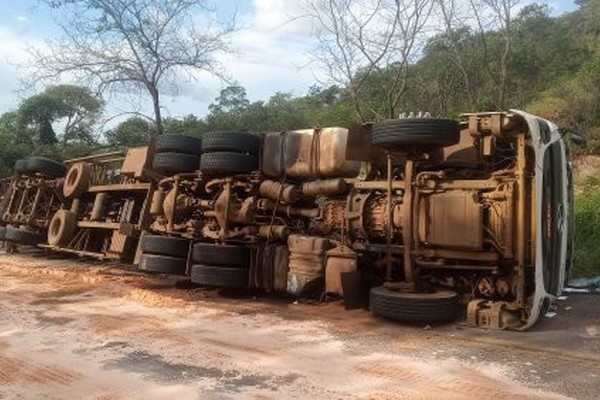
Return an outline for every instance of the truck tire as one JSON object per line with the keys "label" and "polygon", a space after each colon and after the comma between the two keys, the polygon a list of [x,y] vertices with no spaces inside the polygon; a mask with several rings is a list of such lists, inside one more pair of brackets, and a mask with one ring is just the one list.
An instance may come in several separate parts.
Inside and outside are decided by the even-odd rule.
{"label": "truck tire", "polygon": [[197,171],[199,166],[199,157],[189,154],[166,152],[155,154],[152,165],[153,169],[159,172],[170,174],[193,172]]}
{"label": "truck tire", "polygon": [[50,222],[47,235],[47,241],[49,245],[56,246],[67,246],[72,239],[77,227],[77,215],[71,211],[65,210],[60,210],[55,213]]}
{"label": "truck tire", "polygon": [[249,279],[248,277],[250,270],[237,268],[229,268],[218,266],[210,266],[197,264],[191,267],[191,274],[190,279],[193,283],[222,288],[247,288]]}
{"label": "truck tire", "polygon": [[208,175],[245,174],[259,169],[258,159],[255,155],[229,152],[216,152],[212,153],[205,153],[201,155],[200,162],[200,171]]}
{"label": "truck tire", "polygon": [[151,254],[183,258],[187,259],[189,250],[189,240],[184,238],[169,237],[154,235],[146,235],[142,238],[141,249],[142,253],[147,254]]}
{"label": "truck tire", "polygon": [[7,241],[19,244],[35,246],[39,244],[44,242],[45,238],[44,236],[38,233],[19,229],[15,228],[11,226],[6,226],[5,240]]}
{"label": "truck tire", "polygon": [[64,177],[66,170],[65,166],[61,163],[42,157],[32,157],[27,159],[26,158],[25,168],[27,173],[32,174],[39,173],[53,178]]}
{"label": "truck tire", "polygon": [[376,287],[371,289],[370,294],[370,307],[372,312],[377,315],[394,320],[419,323],[430,323],[447,322],[456,319],[459,314],[459,297],[457,293],[449,290],[440,290],[433,293],[405,293],[393,291],[383,287]]}
{"label": "truck tire", "polygon": [[202,140],[199,138],[188,136],[163,134],[156,137],[155,153],[164,153],[171,152],[198,155],[202,152]]}
{"label": "truck tire", "polygon": [[140,259],[139,270],[154,273],[160,273],[178,275],[185,275],[187,263],[187,259],[181,258],[150,254],[142,254]]}
{"label": "truck tire", "polygon": [[260,137],[249,133],[230,131],[223,131],[219,132],[211,132],[207,133],[202,136],[202,153],[221,152],[228,152],[245,153],[255,155],[259,154],[260,142]]}
{"label": "truck tire", "polygon": [[27,160],[25,159],[20,159],[16,161],[14,165],[14,170],[15,174],[21,175],[27,172]]}
{"label": "truck tire", "polygon": [[87,191],[90,185],[92,169],[90,164],[83,162],[77,162],[70,167],[65,178],[65,181],[63,185],[63,195],[67,198],[71,199],[78,198]]}
{"label": "truck tire", "polygon": [[222,266],[234,268],[249,268],[250,264],[250,250],[244,246],[215,244],[199,242],[193,245],[192,252],[192,261],[196,263],[217,266]]}
{"label": "truck tire", "polygon": [[374,124],[372,131],[372,144],[377,147],[392,149],[410,146],[440,146],[444,147],[458,143],[460,139],[460,131],[458,121],[447,119],[417,118],[409,118],[407,119],[398,119],[382,121]]}

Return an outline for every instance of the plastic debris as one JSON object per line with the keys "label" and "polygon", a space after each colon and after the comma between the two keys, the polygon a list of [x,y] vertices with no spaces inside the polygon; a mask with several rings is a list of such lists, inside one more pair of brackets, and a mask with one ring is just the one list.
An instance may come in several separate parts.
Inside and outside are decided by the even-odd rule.
{"label": "plastic debris", "polygon": [[569,287],[574,288],[600,289],[600,276],[596,277],[588,278],[582,278],[570,279],[568,283]]}
{"label": "plastic debris", "polygon": [[563,289],[563,293],[592,293],[592,289],[580,288],[567,287]]}

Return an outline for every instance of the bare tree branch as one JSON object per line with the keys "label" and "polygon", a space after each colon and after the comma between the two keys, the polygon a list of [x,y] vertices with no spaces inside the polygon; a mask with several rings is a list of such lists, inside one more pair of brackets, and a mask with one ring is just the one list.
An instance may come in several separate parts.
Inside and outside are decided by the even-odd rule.
{"label": "bare tree branch", "polygon": [[220,53],[230,51],[230,36],[237,29],[234,17],[229,23],[221,24],[216,21],[213,12],[203,0],[42,0],[60,14],[59,24],[65,34],[61,39],[47,41],[46,49],[30,49],[34,56],[34,81],[44,81],[69,76],[85,84],[96,86],[100,91],[115,90],[143,89],[150,95],[153,105],[154,121],[158,132],[162,133],[162,123],[160,94],[166,84],[177,87],[177,81],[183,78],[194,79],[194,71],[201,70],[209,72],[222,79],[227,78],[223,68],[216,57]]}
{"label": "bare tree branch", "polygon": [[385,75],[387,79],[379,80],[382,84],[377,89],[385,100],[386,115],[391,118],[396,116],[398,107],[406,90],[408,68],[417,55],[432,8],[432,0],[313,0],[308,3],[308,13],[312,18],[318,43],[316,58],[325,68],[331,80],[348,88],[357,116],[362,120],[366,120],[365,109],[373,116],[381,115],[363,101],[363,92],[368,84],[372,84],[374,74]]}

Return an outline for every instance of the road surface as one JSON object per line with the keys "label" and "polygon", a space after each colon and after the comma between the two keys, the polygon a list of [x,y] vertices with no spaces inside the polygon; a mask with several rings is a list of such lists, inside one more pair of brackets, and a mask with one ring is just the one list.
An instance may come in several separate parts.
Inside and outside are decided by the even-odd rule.
{"label": "road surface", "polygon": [[286,299],[223,296],[215,291],[196,288],[175,277],[141,275],[128,267],[73,259],[50,258],[39,252],[12,255],[0,254],[0,399],[252,399],[557,399],[564,398],[593,399],[600,398],[600,296],[578,294],[559,304],[557,317],[543,320],[534,330],[525,333],[490,331],[466,328],[459,323],[426,329],[420,326],[404,326],[374,317],[366,310],[345,311],[339,303],[297,303]]}

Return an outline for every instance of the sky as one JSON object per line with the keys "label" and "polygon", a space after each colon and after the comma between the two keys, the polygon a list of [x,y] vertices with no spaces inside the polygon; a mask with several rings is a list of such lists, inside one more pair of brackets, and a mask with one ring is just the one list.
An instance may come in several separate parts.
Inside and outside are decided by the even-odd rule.
{"label": "sky", "polygon": [[[245,88],[250,101],[266,100],[277,92],[287,92],[297,95],[304,95],[313,84],[326,81],[325,73],[311,61],[310,53],[316,44],[311,36],[310,20],[295,17],[302,14],[302,0],[221,0],[215,2],[219,16],[227,16],[235,11],[240,29],[231,40],[236,53],[221,60],[231,78]],[[38,0],[0,0],[0,114],[15,109],[24,96],[34,94],[30,92],[23,92],[23,81],[27,80],[27,70],[22,66],[30,59],[27,50],[28,46],[43,46],[44,40],[59,37],[61,33],[49,11],[39,4]],[[183,82],[177,94],[163,97],[164,116],[179,117],[192,114],[202,117],[207,114],[208,108],[225,84],[214,77],[199,73],[196,80]],[[151,107],[147,96],[133,96],[107,99],[106,118],[135,109],[150,114]],[[555,14],[571,11],[575,8],[573,0],[553,0],[548,3]]]}

